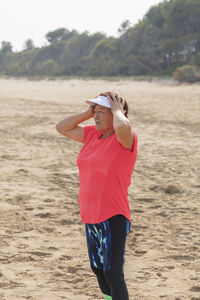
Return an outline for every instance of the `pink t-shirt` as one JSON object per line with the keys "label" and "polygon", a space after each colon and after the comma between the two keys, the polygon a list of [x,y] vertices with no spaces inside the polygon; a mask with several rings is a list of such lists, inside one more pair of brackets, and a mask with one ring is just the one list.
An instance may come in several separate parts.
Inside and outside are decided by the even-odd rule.
{"label": "pink t-shirt", "polygon": [[133,171],[137,156],[137,136],[134,131],[134,143],[132,151],[130,151],[120,144],[116,137],[115,133],[104,139],[100,139],[102,132],[96,130],[96,126],[84,126],[85,142],[77,158],[77,164],[79,168],[79,204],[82,223],[88,223],[93,224],[102,222],[111,217],[118,214],[122,214],[131,222],[129,203],[127,196],[128,196],[128,188],[131,183],[131,175]]}

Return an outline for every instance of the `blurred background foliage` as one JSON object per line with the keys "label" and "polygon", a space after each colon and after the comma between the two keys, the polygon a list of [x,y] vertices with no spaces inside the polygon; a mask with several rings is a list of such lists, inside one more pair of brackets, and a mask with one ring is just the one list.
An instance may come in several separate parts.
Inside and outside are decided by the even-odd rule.
{"label": "blurred background foliage", "polygon": [[[39,48],[34,46],[33,40],[29,39],[25,42],[23,51],[17,52],[13,52],[11,43],[7,41],[2,42],[0,50],[0,74],[11,76],[24,76],[29,77],[41,75],[52,76],[90,76],[94,77],[107,76],[172,76],[174,73],[174,79],[187,81],[188,78],[193,81],[199,80],[200,56],[200,0],[166,0],[156,5],[151,7],[144,17],[136,25],[132,26],[129,20],[125,20],[118,29],[119,37],[108,37],[101,33],[90,34],[87,32],[80,33],[75,30],[70,31],[65,28],[60,28],[54,31],[48,32],[45,37],[47,41],[48,45]],[[179,69],[184,66],[185,68]]]}

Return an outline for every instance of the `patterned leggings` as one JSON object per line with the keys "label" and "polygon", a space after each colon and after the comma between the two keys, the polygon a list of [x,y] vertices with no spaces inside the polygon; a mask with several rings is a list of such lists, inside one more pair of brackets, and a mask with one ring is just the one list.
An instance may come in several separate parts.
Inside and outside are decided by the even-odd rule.
{"label": "patterned leggings", "polygon": [[103,222],[95,224],[85,224],[86,236],[87,240],[88,252],[90,260],[91,268],[97,277],[98,282],[102,293],[107,295],[112,296],[112,300],[129,300],[128,293],[124,278],[123,268],[125,260],[125,244],[127,236],[130,230],[130,222],[122,215],[116,215]]}

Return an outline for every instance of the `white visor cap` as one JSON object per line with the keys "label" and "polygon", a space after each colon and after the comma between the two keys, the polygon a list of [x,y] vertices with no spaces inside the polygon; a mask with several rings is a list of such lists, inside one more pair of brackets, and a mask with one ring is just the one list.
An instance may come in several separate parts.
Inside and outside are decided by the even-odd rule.
{"label": "white visor cap", "polygon": [[96,104],[98,104],[106,107],[111,108],[110,102],[109,101],[107,97],[103,96],[97,96],[99,97],[89,100],[87,100],[86,103],[91,104],[89,105],[94,106]]}

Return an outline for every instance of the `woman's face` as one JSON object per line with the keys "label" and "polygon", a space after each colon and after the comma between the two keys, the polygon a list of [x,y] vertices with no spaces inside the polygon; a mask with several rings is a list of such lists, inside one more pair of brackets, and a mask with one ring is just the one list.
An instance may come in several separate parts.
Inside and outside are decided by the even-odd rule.
{"label": "woman's face", "polygon": [[101,131],[104,132],[105,132],[111,129],[115,129],[113,127],[113,116],[111,112],[111,109],[97,104],[94,109],[94,118],[96,125],[96,129]]}

